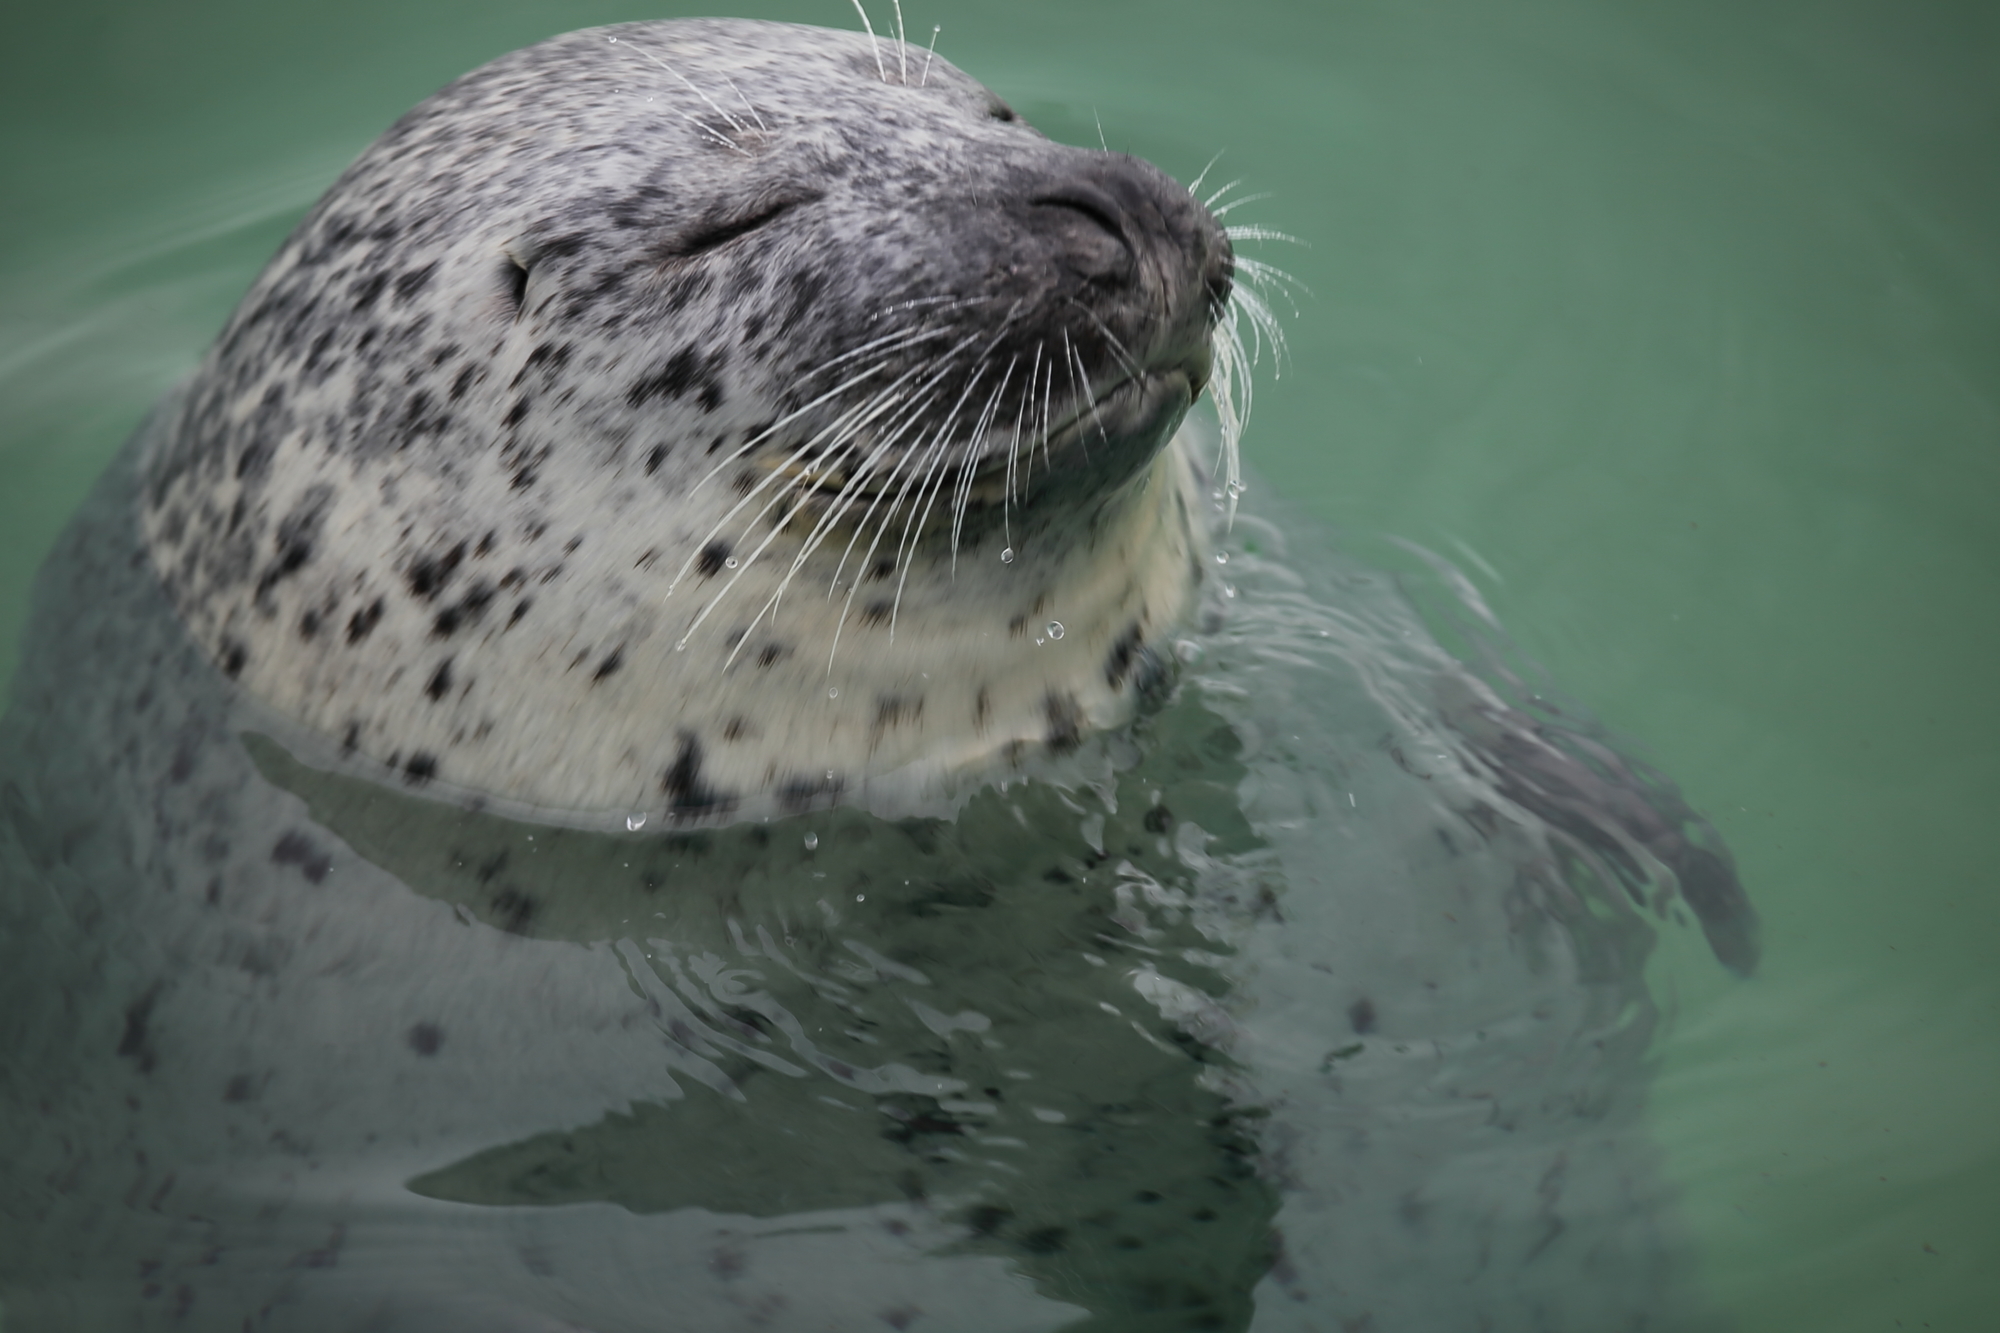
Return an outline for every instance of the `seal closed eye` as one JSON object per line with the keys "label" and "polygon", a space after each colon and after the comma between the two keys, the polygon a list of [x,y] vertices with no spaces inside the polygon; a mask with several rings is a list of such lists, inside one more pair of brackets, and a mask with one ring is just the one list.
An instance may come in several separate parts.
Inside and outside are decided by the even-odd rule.
{"label": "seal closed eye", "polygon": [[1223,230],[1186,190],[1142,160],[1051,143],[943,59],[879,64],[870,38],[774,25],[692,21],[627,25],[562,36],[475,70],[406,115],[344,174],[261,275],[192,380],[162,412],[145,466],[144,526],[153,561],[187,629],[247,692],[406,780],[577,815],[652,811],[713,821],[855,800],[884,814],[934,802],[978,775],[1035,761],[1127,716],[1164,658],[1153,646],[1188,613],[1200,574],[1199,464],[1174,433],[1205,383],[1235,261]]}

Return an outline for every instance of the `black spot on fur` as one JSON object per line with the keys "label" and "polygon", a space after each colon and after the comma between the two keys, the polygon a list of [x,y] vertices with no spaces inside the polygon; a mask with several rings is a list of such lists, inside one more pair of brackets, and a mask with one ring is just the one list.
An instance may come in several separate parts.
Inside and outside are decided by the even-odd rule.
{"label": "black spot on fur", "polygon": [[118,1056],[134,1060],[142,1074],[150,1072],[156,1062],[156,1055],[150,1044],[150,1018],[160,990],[157,985],[127,1007],[124,1014],[124,1025],[116,1052]]}
{"label": "black spot on fur", "polygon": [[355,612],[348,621],[346,635],[349,645],[357,644],[367,637],[380,621],[384,612],[384,600],[378,597],[369,605]]}
{"label": "black spot on fur", "polygon": [[509,886],[495,893],[489,901],[490,907],[498,918],[497,924],[505,931],[516,934],[526,934],[528,926],[539,912],[539,903],[531,896]]}
{"label": "black spot on fur", "polygon": [[400,275],[394,282],[395,298],[400,302],[406,302],[422,292],[432,279],[438,266],[437,261],[433,262],[421,268],[408,271]]}
{"label": "black spot on fur", "polygon": [[613,649],[602,661],[595,670],[592,677],[593,684],[604,679],[618,670],[622,664],[622,645]]}
{"label": "black spot on fur", "polygon": [[662,775],[662,788],[674,810],[695,813],[727,809],[734,801],[710,787],[702,778],[703,753],[699,741],[692,732],[682,731],[679,735],[679,748],[675,759]]}
{"label": "black spot on fur", "polygon": [[247,662],[247,651],[243,645],[234,641],[224,640],[221,664],[226,675],[233,680],[239,677]]}
{"label": "black spot on fur", "polygon": [[775,644],[767,644],[759,652],[757,659],[757,666],[767,668],[774,664],[785,655],[786,650],[783,646]]}
{"label": "black spot on fur", "polygon": [[321,483],[308,488],[291,510],[278,524],[273,540],[275,559],[259,576],[256,592],[257,601],[270,613],[267,603],[269,595],[278,583],[294,574],[313,558],[318,535],[333,498],[333,489],[329,484]]}
{"label": "black spot on fur", "polygon": [[447,585],[463,562],[466,552],[466,543],[460,541],[441,554],[423,557],[412,564],[407,575],[408,586],[415,596],[428,600],[433,598]]}
{"label": "black spot on fur", "polygon": [[660,444],[655,446],[649,451],[644,465],[646,474],[651,475],[655,473],[667,455],[668,445]]}
{"label": "black spot on fur", "polygon": [[532,599],[524,598],[514,606],[510,614],[507,627],[511,628],[525,616],[532,605]]}
{"label": "black spot on fur", "polygon": [[869,603],[863,610],[860,616],[860,623],[865,626],[876,626],[888,624],[894,609],[891,601],[887,599],[877,599]]}
{"label": "black spot on fur", "polygon": [[424,692],[434,702],[441,701],[450,690],[453,682],[451,670],[453,659],[448,657],[441,661],[425,685]]}
{"label": "black spot on fur", "polygon": [[1075,750],[1081,742],[1082,718],[1080,706],[1073,694],[1049,692],[1044,698],[1044,712],[1046,720],[1045,743],[1054,754],[1064,754]]}
{"label": "black spot on fur", "polygon": [[1114,689],[1118,688],[1130,671],[1142,641],[1139,626],[1135,623],[1115,640],[1105,659],[1104,672],[1107,684]]}
{"label": "black spot on fur", "polygon": [[441,610],[433,621],[432,633],[435,638],[448,638],[466,623],[477,623],[482,617],[487,607],[497,594],[494,588],[483,580],[474,583],[458,602]]}
{"label": "black spot on fur", "polygon": [[307,609],[300,617],[298,629],[301,638],[309,641],[315,638],[321,624],[321,618],[317,610]]}
{"label": "black spot on fur", "polygon": [[715,412],[724,401],[718,376],[727,363],[727,349],[719,347],[705,358],[690,345],[673,354],[653,373],[634,382],[626,394],[627,404],[636,409],[656,400],[674,401],[693,394],[705,412]]}
{"label": "black spot on fur", "polygon": [[720,540],[715,540],[706,545],[699,554],[696,567],[699,573],[706,577],[711,577],[721,571],[730,553],[730,545]]}
{"label": "black spot on fur", "polygon": [[421,1056],[427,1057],[435,1055],[441,1047],[444,1038],[442,1030],[437,1024],[428,1021],[415,1023],[406,1033],[406,1040],[411,1049]]}
{"label": "black spot on fur", "polygon": [[330,872],[332,865],[332,857],[299,831],[293,830],[280,835],[269,856],[274,865],[296,865],[304,877],[312,884],[322,883]]}
{"label": "black spot on fur", "polygon": [[424,752],[417,752],[412,754],[403,766],[406,784],[413,786],[421,786],[436,776],[439,762],[434,755]]}

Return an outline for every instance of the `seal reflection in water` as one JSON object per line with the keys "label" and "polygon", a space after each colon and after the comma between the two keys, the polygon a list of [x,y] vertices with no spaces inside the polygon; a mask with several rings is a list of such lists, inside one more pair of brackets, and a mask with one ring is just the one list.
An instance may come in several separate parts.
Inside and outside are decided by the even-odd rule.
{"label": "seal reflection in water", "polygon": [[[339,181],[263,273],[193,379],[158,407],[51,557],[0,746],[4,1072],[0,1287],[9,1329],[1642,1328],[1691,1312],[1640,1116],[1653,921],[1694,913],[1724,963],[1752,968],[1756,926],[1722,847],[1667,783],[1447,657],[1387,581],[1307,550],[1259,513],[1229,517],[1242,363],[1230,238],[1190,193],[1141,161],[1050,144],[948,63],[898,42],[772,25],[704,21],[630,25],[561,37],[476,70],[406,116]],[[1181,416],[1209,385],[1230,438],[1203,450]]]}

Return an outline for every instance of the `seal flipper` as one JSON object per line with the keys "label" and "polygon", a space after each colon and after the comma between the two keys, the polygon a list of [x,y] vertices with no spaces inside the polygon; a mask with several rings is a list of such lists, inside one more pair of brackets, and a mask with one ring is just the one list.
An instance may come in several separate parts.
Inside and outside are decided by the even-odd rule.
{"label": "seal flipper", "polygon": [[1635,848],[1671,872],[1719,962],[1739,976],[1753,976],[1761,956],[1760,921],[1737,875],[1731,855],[1714,827],[1689,807],[1672,781],[1617,753],[1553,711],[1541,719],[1506,705],[1481,690],[1472,690],[1445,714],[1493,774],[1499,793],[1568,838],[1614,876],[1638,902],[1653,878]]}

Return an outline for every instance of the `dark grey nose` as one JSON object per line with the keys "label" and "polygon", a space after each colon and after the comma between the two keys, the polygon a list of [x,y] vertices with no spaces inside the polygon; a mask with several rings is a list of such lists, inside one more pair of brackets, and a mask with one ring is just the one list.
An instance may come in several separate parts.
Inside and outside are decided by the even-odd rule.
{"label": "dark grey nose", "polygon": [[1060,148],[1023,189],[1024,220],[1053,269],[1066,273],[1079,298],[1092,306],[1102,327],[1115,333],[1130,352],[1148,356],[1204,346],[1230,295],[1234,264],[1232,246],[1218,221],[1181,185],[1152,164],[1129,155]]}

